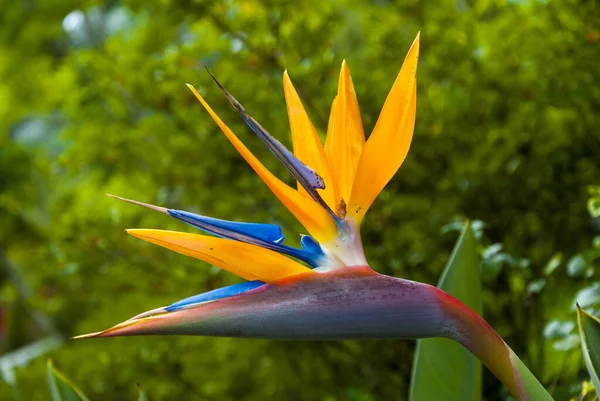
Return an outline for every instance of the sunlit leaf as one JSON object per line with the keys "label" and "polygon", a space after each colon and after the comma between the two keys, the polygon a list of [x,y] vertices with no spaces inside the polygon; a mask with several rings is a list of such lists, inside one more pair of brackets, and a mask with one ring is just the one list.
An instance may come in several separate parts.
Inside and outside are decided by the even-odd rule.
{"label": "sunlit leaf", "polygon": [[591,197],[588,201],[588,210],[590,214],[593,218],[599,217],[600,215],[600,197],[596,196],[595,197]]}
{"label": "sunlit leaf", "polygon": [[577,254],[570,259],[567,264],[567,274],[572,277],[581,277],[585,275],[588,267],[587,263],[585,259],[581,254]]}
{"label": "sunlit leaf", "polygon": [[561,265],[562,261],[562,252],[561,254],[560,252],[553,255],[544,268],[544,275],[549,276]]}

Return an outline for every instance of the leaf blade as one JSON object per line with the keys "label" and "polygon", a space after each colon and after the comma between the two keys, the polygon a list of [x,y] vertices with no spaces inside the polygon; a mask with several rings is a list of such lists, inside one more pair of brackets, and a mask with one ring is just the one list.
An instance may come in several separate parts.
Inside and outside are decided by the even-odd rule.
{"label": "leaf blade", "polygon": [[587,368],[594,386],[598,390],[600,390],[600,379],[597,372],[600,370],[600,321],[594,316],[584,311],[577,305],[578,324],[581,342],[582,351]]}
{"label": "leaf blade", "polygon": [[73,384],[61,373],[55,369],[51,360],[48,360],[47,367],[47,372],[48,378],[52,399],[54,401],[89,401],[89,399]]}
{"label": "leaf blade", "polygon": [[507,348],[515,377],[521,398],[524,401],[553,401],[552,397],[548,392],[532,373],[511,349],[507,345]]}
{"label": "leaf blade", "polygon": [[[413,364],[413,370],[409,397],[410,401],[432,400],[437,399],[463,401],[481,401],[482,375],[482,369],[481,362],[465,348],[451,340],[439,338],[417,340],[417,347]],[[479,278],[479,259],[476,252],[474,235],[468,222],[464,228],[440,279],[438,287],[462,301],[477,313],[482,314],[481,284]]]}

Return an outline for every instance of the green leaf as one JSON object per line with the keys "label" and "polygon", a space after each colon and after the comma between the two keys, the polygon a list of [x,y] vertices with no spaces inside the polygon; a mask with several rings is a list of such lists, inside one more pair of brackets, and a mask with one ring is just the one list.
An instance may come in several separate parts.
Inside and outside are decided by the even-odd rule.
{"label": "green leaf", "polygon": [[593,219],[600,216],[600,197],[591,197],[588,201],[588,210]]}
{"label": "green leaf", "polygon": [[531,401],[553,401],[553,399],[549,393],[510,348],[508,348],[513,371],[516,377],[518,377],[519,388],[522,400]]}
{"label": "green leaf", "polygon": [[138,397],[138,401],[149,401],[145,393],[142,389],[140,385],[138,383],[138,393],[139,393]]}
{"label": "green leaf", "polygon": [[567,264],[567,274],[572,277],[583,277],[588,269],[588,265],[585,259],[581,254],[577,254],[570,259]]}
{"label": "green leaf", "polygon": [[53,401],[89,401],[89,399],[61,373],[55,369],[51,360],[48,360],[47,371],[50,389]]}
{"label": "green leaf", "polygon": [[[410,394],[410,401],[446,400],[451,401],[474,401],[481,400],[482,376],[482,367],[478,359],[462,346],[448,339],[433,338],[418,340],[413,366]],[[464,227],[446,267],[439,282],[438,287],[457,298],[481,315],[482,313],[481,286],[480,281],[480,264],[475,245],[475,239],[470,225],[467,221]]]}
{"label": "green leaf", "polygon": [[577,310],[579,330],[582,350],[585,362],[592,381],[596,389],[600,389],[600,380],[598,376],[598,372],[600,369],[600,321],[594,316],[584,311],[577,304]]}
{"label": "green leaf", "polygon": [[561,254],[560,252],[553,255],[544,268],[544,275],[549,276],[561,265],[562,261],[562,252]]}

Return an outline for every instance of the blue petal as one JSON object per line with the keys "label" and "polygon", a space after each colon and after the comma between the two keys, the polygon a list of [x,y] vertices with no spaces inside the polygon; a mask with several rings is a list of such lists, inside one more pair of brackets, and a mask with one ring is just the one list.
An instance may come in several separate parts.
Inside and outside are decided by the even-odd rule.
{"label": "blue petal", "polygon": [[[234,222],[212,218],[184,211],[170,209],[112,195],[108,194],[107,195],[136,205],[141,206],[169,215],[204,231],[221,237],[235,240],[255,245],[291,256],[299,259],[316,268],[324,255],[318,243],[309,237],[303,240],[303,249],[298,249],[282,244],[284,237],[279,226],[269,224]],[[309,243],[306,241],[313,241]]]}
{"label": "blue petal", "polygon": [[[202,230],[218,236],[252,244],[268,249],[295,257],[309,264],[314,267],[318,266],[320,260],[324,255],[320,247],[315,241],[316,247],[300,249],[295,248],[282,244],[284,237],[279,227],[274,225],[269,224],[234,222],[212,218],[184,211],[169,209],[166,212],[173,217]],[[318,248],[318,252],[314,251]]]}
{"label": "blue petal", "polygon": [[301,238],[301,243],[302,247],[305,251],[310,252],[314,254],[317,254],[324,255],[324,254],[321,247],[317,241],[312,238],[312,237],[307,235],[303,235]]}
{"label": "blue petal", "polygon": [[285,239],[280,227],[270,224],[257,223],[237,222],[228,221],[204,216],[184,211],[169,209],[168,213],[174,217],[189,224],[223,237],[238,239],[236,234],[240,234],[267,242],[280,243]]}
{"label": "blue petal", "polygon": [[216,300],[232,296],[242,294],[257,288],[265,284],[263,281],[249,281],[217,289],[201,294],[186,298],[172,304],[165,308],[169,312],[170,312],[185,308],[193,305]]}

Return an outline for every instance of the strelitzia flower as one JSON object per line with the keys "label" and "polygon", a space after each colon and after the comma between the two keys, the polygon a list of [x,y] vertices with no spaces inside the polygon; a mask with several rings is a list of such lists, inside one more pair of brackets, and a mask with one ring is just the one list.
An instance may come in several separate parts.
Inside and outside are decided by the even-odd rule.
{"label": "strelitzia flower", "polygon": [[419,36],[417,36],[392,87],[371,136],[365,140],[358,103],[347,63],[342,63],[338,91],[333,102],[324,146],[311,122],[287,73],[283,73],[283,83],[293,142],[293,154],[247,113],[243,106],[215,80],[217,84],[247,124],[298,181],[298,188],[290,187],[272,174],[248,149],[217,115],[192,85],[187,85],[233,145],[275,195],[300,222],[309,234],[302,236],[300,249],[286,245],[280,228],[270,224],[231,222],[129,200],[125,200],[171,216],[213,235],[204,235],[149,229],[134,229],[126,231],[131,235],[186,255],[197,258],[236,274],[249,281],[198,295],[143,313],[104,331],[76,337],[80,338],[166,334],[285,339],[336,339],[445,337],[458,341],[474,353],[495,373],[516,397],[520,392],[512,352],[484,320],[459,301],[433,286],[378,274],[370,268],[366,260],[360,236],[360,225],[372,203],[404,161],[412,139],[416,110],[416,76],[419,48]]}

